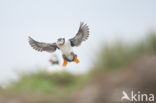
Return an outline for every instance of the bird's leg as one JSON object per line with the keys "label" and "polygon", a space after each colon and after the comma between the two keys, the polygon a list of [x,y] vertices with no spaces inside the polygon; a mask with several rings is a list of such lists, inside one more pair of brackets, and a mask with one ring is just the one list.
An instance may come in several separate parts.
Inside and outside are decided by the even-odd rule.
{"label": "bird's leg", "polygon": [[64,61],[62,65],[64,68],[67,64],[67,61],[63,58]]}
{"label": "bird's leg", "polygon": [[74,57],[74,62],[78,64],[80,62],[77,58],[77,55],[72,52],[71,53]]}
{"label": "bird's leg", "polygon": [[74,62],[78,64],[80,61],[76,58],[75,57]]}

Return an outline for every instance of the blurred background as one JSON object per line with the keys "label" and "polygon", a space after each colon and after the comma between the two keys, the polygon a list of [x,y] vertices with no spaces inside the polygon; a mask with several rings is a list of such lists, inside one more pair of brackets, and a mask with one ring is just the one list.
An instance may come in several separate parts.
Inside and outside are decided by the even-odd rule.
{"label": "blurred background", "polygon": [[[156,95],[156,18],[156,0],[65,0],[67,1],[59,0],[0,0],[0,48],[1,46],[0,55],[0,103],[74,103],[122,103],[121,99],[123,90],[128,92],[132,91],[144,93],[152,93]],[[65,68],[61,67],[62,61],[62,57],[59,50],[52,54],[44,52],[40,53],[32,49],[28,43],[28,36],[34,37],[33,38],[38,41],[48,42],[56,42],[58,37],[72,38],[77,32],[81,21],[82,21],[88,24],[90,29],[90,38],[79,47],[74,49],[75,53],[77,54],[80,61],[80,64],[71,63]]]}

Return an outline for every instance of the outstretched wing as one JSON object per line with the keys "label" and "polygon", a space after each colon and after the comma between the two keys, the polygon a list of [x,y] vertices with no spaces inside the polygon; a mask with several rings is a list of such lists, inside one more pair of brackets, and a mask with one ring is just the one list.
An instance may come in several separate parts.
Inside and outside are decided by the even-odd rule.
{"label": "outstretched wing", "polygon": [[34,49],[41,52],[43,51],[52,52],[56,51],[57,47],[56,43],[45,43],[36,41],[30,37],[29,38],[29,43],[33,49]]}
{"label": "outstretched wing", "polygon": [[72,46],[79,46],[82,42],[83,41],[87,40],[87,39],[89,35],[89,29],[87,25],[88,24],[85,24],[82,22],[81,21],[79,29],[75,37],[68,40],[70,41]]}

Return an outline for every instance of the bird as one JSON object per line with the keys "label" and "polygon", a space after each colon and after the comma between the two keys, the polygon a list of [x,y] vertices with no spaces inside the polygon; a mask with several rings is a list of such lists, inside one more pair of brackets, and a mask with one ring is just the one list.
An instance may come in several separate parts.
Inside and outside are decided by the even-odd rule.
{"label": "bird", "polygon": [[58,55],[52,55],[49,60],[49,61],[51,64],[52,65],[58,65],[59,64],[59,60],[57,56]]}
{"label": "bird", "polygon": [[52,43],[39,42],[35,40],[29,36],[28,39],[28,41],[31,47],[36,50],[40,52],[44,51],[52,53],[56,51],[57,49],[61,51],[62,52],[63,62],[62,66],[64,67],[67,66],[68,62],[74,62],[78,64],[80,61],[77,57],[77,53],[76,55],[73,51],[73,47],[78,47],[80,46],[82,42],[87,40],[89,36],[89,28],[87,24],[84,24],[84,22],[80,22],[80,25],[78,31],[74,37],[69,39],[62,38],[58,38],[56,42]]}

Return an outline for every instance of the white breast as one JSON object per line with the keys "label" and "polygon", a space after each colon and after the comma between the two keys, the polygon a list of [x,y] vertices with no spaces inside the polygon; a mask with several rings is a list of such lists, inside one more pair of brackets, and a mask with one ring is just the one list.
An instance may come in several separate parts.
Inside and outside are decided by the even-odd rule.
{"label": "white breast", "polygon": [[70,56],[72,51],[72,47],[71,46],[70,41],[66,40],[68,41],[65,41],[64,45],[59,47],[63,54],[67,56]]}

